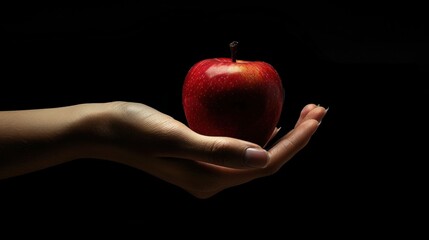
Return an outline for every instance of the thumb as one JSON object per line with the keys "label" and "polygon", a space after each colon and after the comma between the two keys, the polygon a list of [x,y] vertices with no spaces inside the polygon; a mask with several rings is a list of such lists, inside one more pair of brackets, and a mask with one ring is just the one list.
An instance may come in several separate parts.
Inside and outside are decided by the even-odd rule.
{"label": "thumb", "polygon": [[269,156],[267,151],[256,144],[238,139],[227,137],[217,137],[198,135],[198,137],[193,139],[193,143],[189,144],[190,147],[184,151],[187,159],[213,164],[226,167],[242,169],[255,168],[263,168],[268,164]]}

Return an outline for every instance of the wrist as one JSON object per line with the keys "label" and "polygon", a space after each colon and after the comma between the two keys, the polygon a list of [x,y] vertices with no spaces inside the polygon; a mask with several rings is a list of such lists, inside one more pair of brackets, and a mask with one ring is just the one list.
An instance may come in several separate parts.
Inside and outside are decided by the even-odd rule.
{"label": "wrist", "polygon": [[110,102],[106,103],[98,103],[82,104],[74,106],[74,114],[76,118],[70,129],[68,136],[70,149],[73,154],[75,159],[80,158],[110,159],[110,155],[108,149],[113,150],[115,146],[114,141],[114,129],[117,124],[118,114],[118,106],[122,103],[118,102]]}

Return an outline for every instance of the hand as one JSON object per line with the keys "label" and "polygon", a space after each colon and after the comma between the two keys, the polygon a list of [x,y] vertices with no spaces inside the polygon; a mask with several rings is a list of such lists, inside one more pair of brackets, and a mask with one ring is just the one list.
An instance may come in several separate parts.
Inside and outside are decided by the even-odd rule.
{"label": "hand", "polygon": [[237,139],[225,137],[211,137],[197,134],[186,126],[173,118],[143,104],[131,103],[116,103],[119,114],[109,132],[111,141],[108,149],[105,144],[97,157],[109,159],[135,167],[182,188],[198,198],[208,198],[230,187],[242,184],[257,178],[274,174],[299,151],[307,144],[313,134],[317,129],[326,112],[325,108],[311,104],[304,107],[294,128],[284,136],[279,139],[268,151],[255,144]]}

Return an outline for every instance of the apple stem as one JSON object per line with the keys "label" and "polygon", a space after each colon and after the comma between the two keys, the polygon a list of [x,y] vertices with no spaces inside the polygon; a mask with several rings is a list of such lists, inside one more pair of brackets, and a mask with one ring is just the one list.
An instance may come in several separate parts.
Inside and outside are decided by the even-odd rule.
{"label": "apple stem", "polygon": [[231,58],[232,62],[236,62],[237,52],[238,41],[234,41],[229,44],[231,52]]}

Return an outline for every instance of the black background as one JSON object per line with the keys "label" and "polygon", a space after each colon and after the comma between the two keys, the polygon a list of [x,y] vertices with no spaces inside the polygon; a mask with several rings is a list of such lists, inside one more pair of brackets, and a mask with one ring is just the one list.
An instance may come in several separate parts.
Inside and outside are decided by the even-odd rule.
{"label": "black background", "polygon": [[[276,4],[224,3],[200,4],[140,3],[132,1],[117,3],[107,1],[102,3],[10,4],[2,8],[2,64],[0,106],[2,110],[53,107],[88,102],[99,102],[119,100],[142,102],[185,122],[181,104],[181,86],[186,73],[193,63],[205,58],[229,56],[228,43],[234,40],[240,41],[239,59],[268,61],[277,69],[282,77],[286,92],[285,106],[280,124],[283,133],[291,129],[302,107],[308,103],[320,104],[330,109],[311,142],[275,175],[226,190],[207,200],[199,200],[178,188],[135,169],[96,159],[81,159],[59,166],[0,182],[3,216],[13,222],[34,222],[42,217],[53,222],[74,219],[81,223],[123,223],[172,222],[202,223],[209,228],[232,227],[239,222],[249,226],[280,221],[315,226],[326,223],[358,233],[370,229],[378,229],[383,222],[397,223],[409,218],[402,214],[419,213],[414,207],[420,198],[418,187],[423,175],[417,173],[419,161],[428,160],[417,152],[426,140],[415,140],[414,136],[425,137],[424,102],[428,92],[424,82],[427,78],[428,20],[423,7],[418,5],[334,4],[321,3],[317,4],[293,3]],[[204,223],[217,217],[223,220],[216,227]]]}

